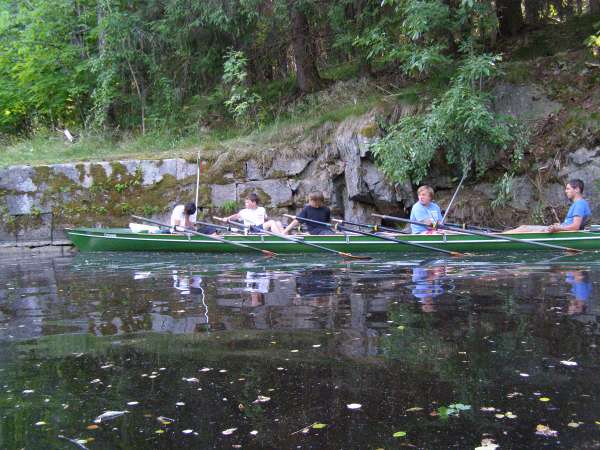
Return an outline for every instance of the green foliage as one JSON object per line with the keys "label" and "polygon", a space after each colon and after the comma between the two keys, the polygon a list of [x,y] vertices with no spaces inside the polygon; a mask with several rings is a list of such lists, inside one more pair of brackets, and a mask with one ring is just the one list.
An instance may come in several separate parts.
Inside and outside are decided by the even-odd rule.
{"label": "green foliage", "polygon": [[254,116],[255,120],[261,100],[260,96],[255,93],[251,93],[246,86],[247,74],[247,59],[243,52],[230,49],[225,56],[225,60],[223,72],[223,81],[229,90],[229,95],[227,99],[224,103],[229,111],[238,122],[245,124]]}
{"label": "green foliage", "polygon": [[500,57],[489,55],[475,55],[466,57],[453,79],[448,90],[433,102],[430,112],[423,115],[403,117],[397,124],[391,126],[384,138],[373,145],[372,149],[384,172],[394,180],[418,183],[426,176],[431,161],[437,152],[443,150],[447,160],[450,164],[460,167],[464,174],[474,164],[478,174],[483,173],[493,159],[497,157],[498,150],[512,150],[511,158],[516,161],[521,159],[525,140],[518,128],[508,119],[496,116],[489,110],[489,97],[483,90],[484,80],[494,75],[497,71],[496,64]]}
{"label": "green foliage", "polygon": [[231,215],[238,211],[238,205],[236,201],[231,200],[227,200],[225,201],[224,201],[220,208],[223,213],[229,215]]}
{"label": "green foliage", "polygon": [[591,49],[592,53],[596,58],[600,57],[600,22],[599,22],[594,25],[598,29],[597,33],[593,34],[586,39],[586,45]]}

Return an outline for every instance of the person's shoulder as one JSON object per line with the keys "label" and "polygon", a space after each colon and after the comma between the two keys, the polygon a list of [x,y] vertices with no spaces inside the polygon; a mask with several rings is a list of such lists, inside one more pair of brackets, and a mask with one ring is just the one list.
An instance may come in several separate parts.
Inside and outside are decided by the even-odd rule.
{"label": "person's shoulder", "polygon": [[265,213],[266,211],[266,209],[264,207],[260,206],[258,208],[257,206],[257,210],[256,208],[257,213]]}

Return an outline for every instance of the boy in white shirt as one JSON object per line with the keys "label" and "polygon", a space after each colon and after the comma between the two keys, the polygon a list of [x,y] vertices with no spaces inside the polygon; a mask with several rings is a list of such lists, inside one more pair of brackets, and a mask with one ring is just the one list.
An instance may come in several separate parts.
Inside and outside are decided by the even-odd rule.
{"label": "boy in white shirt", "polygon": [[245,198],[245,209],[243,209],[237,213],[225,218],[225,220],[243,220],[244,224],[249,227],[251,232],[270,231],[280,234],[284,234],[284,229],[281,222],[273,220],[267,220],[267,215],[264,207],[258,206],[259,198],[257,194],[251,193]]}
{"label": "boy in white shirt", "polygon": [[170,222],[171,228],[171,232],[182,231],[180,228],[176,230],[175,226],[184,227],[190,229],[195,229],[196,215],[196,211],[197,209],[195,203],[191,202],[184,205],[177,205],[172,212]]}

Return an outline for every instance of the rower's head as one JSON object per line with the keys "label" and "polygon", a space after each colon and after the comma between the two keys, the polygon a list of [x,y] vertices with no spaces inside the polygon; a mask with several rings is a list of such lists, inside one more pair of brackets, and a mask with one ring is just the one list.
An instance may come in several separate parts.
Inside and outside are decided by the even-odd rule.
{"label": "rower's head", "polygon": [[187,216],[191,216],[196,213],[196,206],[194,202],[190,202],[190,203],[185,204],[184,209],[184,214]]}
{"label": "rower's head", "polygon": [[565,190],[566,196],[570,199],[578,198],[583,196],[584,188],[584,182],[580,179],[571,179],[566,185]]}
{"label": "rower's head", "polygon": [[309,201],[309,205],[315,208],[320,208],[324,203],[324,197],[322,192],[320,191],[312,191],[314,192],[310,192],[308,197]]}
{"label": "rower's head", "polygon": [[245,207],[249,209],[255,209],[257,208],[260,201],[258,195],[254,193],[249,193],[245,199]]}
{"label": "rower's head", "polygon": [[424,186],[419,187],[417,191],[419,201],[422,205],[427,206],[433,199],[434,195],[434,191],[431,187],[427,185],[422,185]]}

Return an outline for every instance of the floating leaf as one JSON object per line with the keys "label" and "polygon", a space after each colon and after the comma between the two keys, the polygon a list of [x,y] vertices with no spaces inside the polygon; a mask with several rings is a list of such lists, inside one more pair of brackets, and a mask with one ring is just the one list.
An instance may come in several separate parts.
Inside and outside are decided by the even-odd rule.
{"label": "floating leaf", "polygon": [[176,403],[176,406],[185,406],[185,403],[180,401]]}
{"label": "floating leaf", "polygon": [[252,430],[250,433],[251,435],[256,436],[258,433],[258,431],[256,430]]}
{"label": "floating leaf", "polygon": [[36,391],[29,389],[25,389],[27,390],[23,390],[22,393],[28,395],[26,394],[31,394],[35,392]]}
{"label": "floating leaf", "polygon": [[264,403],[270,401],[271,399],[270,397],[259,395],[255,401],[253,401],[254,404],[259,403]]}
{"label": "floating leaf", "polygon": [[129,401],[131,402],[127,402],[127,405],[131,406],[135,406],[139,404],[139,402],[135,401]]}
{"label": "floating leaf", "polygon": [[544,402],[549,402],[550,400],[550,398],[546,397],[541,397],[540,396],[539,401]]}
{"label": "floating leaf", "polygon": [[392,434],[394,435],[391,435],[395,438],[405,437],[408,434],[404,431],[398,431]]}
{"label": "floating leaf", "polygon": [[554,437],[558,436],[558,432],[545,425],[539,424],[536,427],[536,435],[540,435],[546,437]]}
{"label": "floating leaf", "polygon": [[572,428],[578,428],[581,424],[577,422],[569,422],[567,425]]}
{"label": "floating leaf", "polygon": [[35,426],[42,426],[48,424],[44,421],[39,421],[35,423]]}
{"label": "floating leaf", "polygon": [[472,409],[470,405],[465,405],[461,403],[457,403],[459,404],[453,404],[449,405],[449,408],[455,409],[459,411],[468,410]]}
{"label": "floating leaf", "polygon": [[493,407],[481,407],[480,410],[484,412],[494,412],[496,409]]}
{"label": "floating leaf", "polygon": [[174,422],[175,422],[175,420],[167,417],[162,416],[158,416],[160,417],[157,417],[157,420],[164,425],[168,425]]}
{"label": "floating leaf", "polygon": [[506,412],[505,416],[510,419],[514,419],[517,418],[517,415],[516,415],[509,411],[510,412]]}
{"label": "floating leaf", "polygon": [[361,404],[355,403],[349,403],[351,404],[347,404],[347,408],[353,410],[359,409],[363,406]]}
{"label": "floating leaf", "polygon": [[129,412],[127,411],[107,411],[97,417],[94,421],[96,423],[100,423],[104,421],[112,420],[119,417],[124,415],[125,414]]}
{"label": "floating leaf", "polygon": [[199,379],[194,377],[186,378],[185,377],[181,379],[187,382],[194,383],[198,383],[199,381]]}
{"label": "floating leaf", "polygon": [[182,433],[185,434],[190,434],[194,431],[191,429],[185,429],[187,430],[183,430]]}
{"label": "floating leaf", "polygon": [[155,434],[161,434],[165,433],[165,431],[161,429],[157,429],[159,430],[155,430]]}
{"label": "floating leaf", "polygon": [[406,412],[414,412],[421,411],[424,409],[420,407],[412,407],[408,409],[407,408]]}
{"label": "floating leaf", "polygon": [[312,424],[312,428],[315,429],[322,429],[326,427],[327,425],[323,423],[316,422]]}
{"label": "floating leaf", "polygon": [[475,450],[495,450],[499,447],[493,440],[489,438],[484,438],[486,439],[482,439],[481,445],[480,447],[476,447]]}
{"label": "floating leaf", "polygon": [[223,431],[222,432],[223,435],[230,435],[236,431],[238,429],[236,428],[230,428]]}
{"label": "floating leaf", "polygon": [[561,360],[560,363],[567,366],[577,366],[578,364],[577,362],[568,360]]}
{"label": "floating leaf", "polygon": [[87,430],[95,430],[99,428],[99,426],[95,424],[91,424],[86,427]]}

